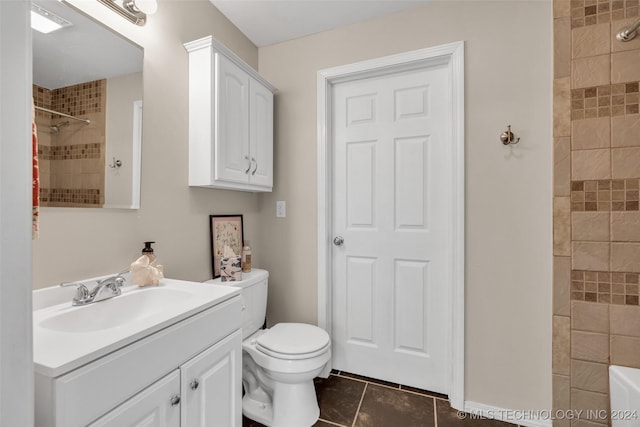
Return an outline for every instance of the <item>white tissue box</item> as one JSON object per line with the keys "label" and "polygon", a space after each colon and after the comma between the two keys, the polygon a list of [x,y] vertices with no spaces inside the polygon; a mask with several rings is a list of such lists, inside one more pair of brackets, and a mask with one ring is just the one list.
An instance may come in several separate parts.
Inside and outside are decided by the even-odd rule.
{"label": "white tissue box", "polygon": [[221,258],[220,263],[220,274],[222,282],[229,281],[238,281],[242,280],[241,257],[237,256],[238,257],[225,257]]}

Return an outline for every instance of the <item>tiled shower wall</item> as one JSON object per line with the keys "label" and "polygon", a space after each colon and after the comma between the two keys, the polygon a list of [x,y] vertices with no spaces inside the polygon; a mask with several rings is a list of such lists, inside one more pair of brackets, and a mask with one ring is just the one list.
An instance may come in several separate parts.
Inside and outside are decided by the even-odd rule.
{"label": "tiled shower wall", "polygon": [[[92,120],[88,125],[81,122],[40,111],[36,111],[36,122],[38,126],[40,171],[41,175],[41,202],[43,206],[59,206],[98,207],[104,204],[105,157],[106,91],[106,80],[99,80],[51,90],[34,85],[33,94],[36,105],[74,116]],[[61,132],[52,132],[50,126],[68,121],[68,126],[61,127]]]}
{"label": "tiled shower wall", "polygon": [[[639,112],[640,38],[624,43],[614,38],[618,31],[639,17],[639,0],[554,0],[554,238],[553,401],[555,410],[574,410],[567,416],[553,421],[556,426],[590,426],[607,425],[610,421],[597,410],[609,411],[608,366],[614,364],[640,368],[640,313],[639,298],[640,268],[640,116]],[[579,415],[579,419],[568,420]]]}

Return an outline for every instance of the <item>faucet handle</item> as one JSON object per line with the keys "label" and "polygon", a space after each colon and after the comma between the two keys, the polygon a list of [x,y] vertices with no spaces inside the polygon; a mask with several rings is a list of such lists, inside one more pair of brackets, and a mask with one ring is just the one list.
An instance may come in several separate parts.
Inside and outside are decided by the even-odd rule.
{"label": "faucet handle", "polygon": [[84,283],[80,282],[63,282],[58,286],[65,287],[76,286],[76,296],[73,298],[72,303],[74,305],[80,305],[84,304],[89,297],[89,293],[88,289]]}
{"label": "faucet handle", "polygon": [[124,285],[125,281],[124,277],[117,275],[114,279],[113,284],[114,282],[114,289],[118,289],[122,287]]}
{"label": "faucet handle", "polygon": [[125,282],[125,278],[119,273],[116,275],[107,277],[103,279],[98,281],[97,284],[110,287],[115,290],[122,287],[123,286]]}

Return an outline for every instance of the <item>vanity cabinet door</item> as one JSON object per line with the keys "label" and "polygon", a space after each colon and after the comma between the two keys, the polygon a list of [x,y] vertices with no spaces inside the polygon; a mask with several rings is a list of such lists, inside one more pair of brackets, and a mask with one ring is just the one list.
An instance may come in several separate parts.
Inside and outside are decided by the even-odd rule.
{"label": "vanity cabinet door", "polygon": [[273,93],[267,88],[254,79],[251,79],[250,86],[249,106],[250,112],[249,116],[250,142],[249,149],[251,164],[251,168],[249,174],[249,181],[252,185],[256,185],[271,188],[273,184]]}
{"label": "vanity cabinet door", "polygon": [[199,354],[181,367],[181,394],[183,398],[182,417],[181,427],[242,427],[242,421],[242,376],[241,346],[242,342],[241,330],[238,330],[221,341]]}
{"label": "vanity cabinet door", "polygon": [[180,393],[180,370],[176,370],[128,400],[93,423],[88,427],[180,427],[180,414],[181,410]]}
{"label": "vanity cabinet door", "polygon": [[220,54],[216,52],[216,81],[218,97],[215,101],[217,105],[217,122],[215,145],[216,162],[215,173],[215,180],[236,183],[248,183],[251,166],[249,151],[249,76],[231,61]]}

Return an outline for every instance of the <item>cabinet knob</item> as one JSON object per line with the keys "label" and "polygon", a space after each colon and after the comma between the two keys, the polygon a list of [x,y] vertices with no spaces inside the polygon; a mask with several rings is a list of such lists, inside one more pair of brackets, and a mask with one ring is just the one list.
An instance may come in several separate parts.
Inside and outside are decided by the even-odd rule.
{"label": "cabinet knob", "polygon": [[251,162],[255,162],[255,167],[251,173],[253,175],[255,175],[256,172],[258,167],[257,165],[257,161],[252,156],[251,161]]}
{"label": "cabinet knob", "polygon": [[192,391],[198,389],[199,385],[199,383],[198,379],[193,379],[189,385]]}
{"label": "cabinet knob", "polygon": [[249,165],[247,169],[245,170],[245,174],[248,174],[251,169],[252,165],[252,164],[251,160],[250,162],[248,156],[245,156],[244,159],[249,161]]}
{"label": "cabinet knob", "polygon": [[180,404],[181,399],[179,395],[173,395],[170,400],[171,407],[172,406],[176,406]]}

